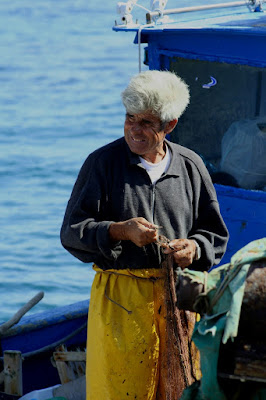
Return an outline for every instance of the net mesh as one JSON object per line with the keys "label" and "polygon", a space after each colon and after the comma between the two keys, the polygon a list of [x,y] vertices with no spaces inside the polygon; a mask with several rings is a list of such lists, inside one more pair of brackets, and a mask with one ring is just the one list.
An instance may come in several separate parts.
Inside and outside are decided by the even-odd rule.
{"label": "net mesh", "polygon": [[[166,319],[166,351],[161,356],[163,378],[165,382],[165,400],[177,400],[181,398],[184,389],[192,384],[199,375],[199,354],[191,340],[191,338],[196,319],[196,314],[192,312],[178,309],[175,285],[174,266],[173,257],[170,253],[163,262],[162,266],[165,276],[165,298],[167,314]],[[162,397],[158,392],[157,399],[162,399]]]}

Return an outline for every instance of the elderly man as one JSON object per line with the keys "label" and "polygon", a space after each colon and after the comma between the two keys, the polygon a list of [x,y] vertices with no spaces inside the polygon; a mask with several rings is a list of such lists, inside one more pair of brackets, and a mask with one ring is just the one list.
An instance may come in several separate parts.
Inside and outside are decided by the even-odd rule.
{"label": "elderly man", "polygon": [[[132,78],[122,97],[126,112],[123,137],[95,151],[87,158],[80,172],[68,204],[61,232],[62,245],[73,255],[86,263],[93,262],[96,273],[92,288],[88,321],[87,364],[87,400],[166,399],[166,385],[162,364],[162,355],[165,350],[165,285],[161,265],[165,254],[172,253],[176,267],[206,270],[219,263],[225,251],[228,238],[228,233],[220,213],[215,191],[208,173],[200,157],[190,150],[166,140],[165,136],[173,130],[189,102],[189,91],[187,85],[173,73],[165,71],[146,71]],[[170,239],[169,247],[160,246],[159,234]]]}

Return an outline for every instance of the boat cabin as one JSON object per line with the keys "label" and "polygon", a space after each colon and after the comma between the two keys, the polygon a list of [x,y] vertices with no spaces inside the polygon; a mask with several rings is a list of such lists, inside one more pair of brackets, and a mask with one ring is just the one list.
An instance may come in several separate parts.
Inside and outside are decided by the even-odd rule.
{"label": "boat cabin", "polygon": [[113,29],[117,31],[135,31],[135,42],[139,47],[139,71],[145,63],[150,69],[169,70],[183,78],[190,88],[191,98],[189,107],[179,121],[175,130],[171,135],[171,140],[192,149],[202,157],[215,185],[223,216],[230,232],[229,248],[222,262],[228,262],[230,258],[237,250],[251,241],[265,236],[266,226],[266,15],[263,11],[263,1],[240,1],[202,6],[171,9],[165,9],[166,1],[152,1],[150,5],[154,8],[146,13],[146,21],[142,24],[134,24],[131,16],[138,3],[134,2],[120,3],[129,6],[120,11],[121,20]]}

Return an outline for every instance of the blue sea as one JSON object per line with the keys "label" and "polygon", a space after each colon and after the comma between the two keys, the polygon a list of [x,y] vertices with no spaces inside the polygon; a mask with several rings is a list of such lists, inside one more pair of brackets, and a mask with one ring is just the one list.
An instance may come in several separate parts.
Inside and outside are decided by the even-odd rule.
{"label": "blue sea", "polygon": [[[97,148],[123,135],[124,110],[119,95],[133,74],[138,73],[138,48],[133,43],[135,33],[118,33],[111,30],[115,20],[120,18],[116,13],[116,1],[79,0],[0,0],[0,180],[1,184],[0,201],[0,246],[1,272],[0,289],[1,321],[7,320],[23,305],[41,290],[45,292],[44,298],[30,313],[43,311],[89,298],[94,273],[90,265],[83,264],[65,251],[60,244],[59,234],[65,208],[78,172],[87,155]],[[200,4],[204,1],[172,1],[168,2],[167,8]],[[149,1],[139,0],[138,4],[149,8]],[[142,11],[143,20],[146,14]]]}

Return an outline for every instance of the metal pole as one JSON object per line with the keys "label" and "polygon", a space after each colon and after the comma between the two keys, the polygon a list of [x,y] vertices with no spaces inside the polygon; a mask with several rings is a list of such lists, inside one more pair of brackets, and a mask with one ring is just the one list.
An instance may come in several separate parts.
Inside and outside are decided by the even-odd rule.
{"label": "metal pole", "polygon": [[146,18],[147,24],[151,24],[153,17],[158,17],[162,15],[178,14],[183,13],[189,12],[206,10],[222,8],[233,7],[243,6],[248,4],[246,0],[244,1],[238,1],[227,3],[222,3],[206,5],[189,7],[178,8],[174,9],[164,10],[162,13],[158,11],[150,12],[146,14]]}
{"label": "metal pole", "polygon": [[4,335],[10,328],[19,322],[22,317],[23,316],[44,297],[44,292],[42,291],[38,293],[33,297],[33,298],[20,309],[17,312],[11,319],[1,325],[0,326],[0,337]]}

